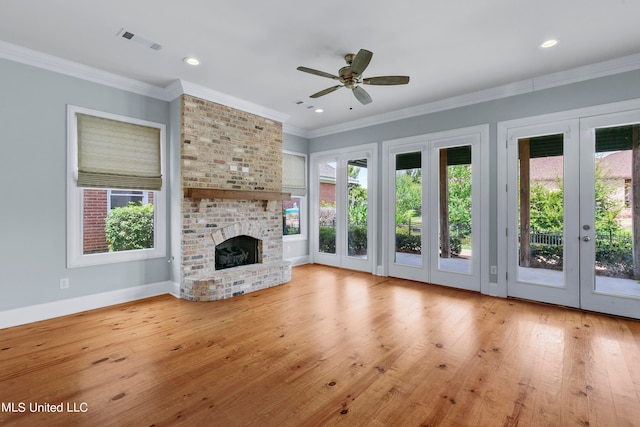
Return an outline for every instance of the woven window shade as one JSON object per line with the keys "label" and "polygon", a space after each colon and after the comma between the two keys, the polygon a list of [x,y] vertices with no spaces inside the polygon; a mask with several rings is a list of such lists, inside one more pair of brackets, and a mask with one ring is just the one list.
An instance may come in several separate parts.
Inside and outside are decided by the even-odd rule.
{"label": "woven window shade", "polygon": [[78,187],[153,190],[161,190],[162,184],[160,148],[160,129],[77,113],[78,142]]}
{"label": "woven window shade", "polygon": [[305,196],[306,192],[305,157],[286,153],[283,153],[283,159],[282,182],[283,192],[289,192],[293,196]]}

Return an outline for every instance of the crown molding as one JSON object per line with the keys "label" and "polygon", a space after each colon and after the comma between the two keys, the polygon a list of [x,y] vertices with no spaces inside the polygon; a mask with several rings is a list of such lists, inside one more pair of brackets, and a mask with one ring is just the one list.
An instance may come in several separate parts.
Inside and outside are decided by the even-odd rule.
{"label": "crown molding", "polygon": [[640,69],[640,53],[566,70],[496,87],[448,98],[416,106],[364,118],[336,125],[310,130],[295,127],[286,124],[289,115],[223,93],[206,87],[182,80],[176,80],[163,88],[132,79],[6,42],[0,40],[0,58],[2,58],[134,93],[165,101],[172,101],[184,93],[283,123],[283,132],[309,139],[330,135],[447,110],[574,83]]}
{"label": "crown molding", "polygon": [[[172,95],[176,94],[179,88],[183,94],[191,95],[203,99],[253,114],[272,120],[279,122],[285,122],[291,116],[248,101],[196,84],[182,80],[178,80],[168,86]],[[172,99],[175,99],[175,95]]]}
{"label": "crown molding", "polygon": [[311,139],[319,137],[353,130],[429,114],[498,99],[510,96],[531,92],[533,88],[532,80],[525,80],[519,82],[457,96],[444,99],[416,106],[368,117],[336,125],[309,131],[307,137]]}
{"label": "crown molding", "polygon": [[312,130],[306,132],[306,138],[310,139],[349,131],[390,122],[419,116],[513,96],[547,89],[588,80],[640,69],[640,54],[631,55],[558,72],[488,89],[462,95],[369,117],[340,124]]}
{"label": "crown molding", "polygon": [[554,73],[538,77],[532,79],[534,84],[534,91],[541,90],[607,76],[640,69],[640,53],[613,59]]}
{"label": "crown molding", "polygon": [[309,135],[310,131],[297,127],[286,124],[288,123],[283,123],[283,133],[284,133],[305,138],[309,138]]}
{"label": "crown molding", "polygon": [[69,76],[142,95],[166,101],[168,100],[164,88],[156,86],[91,67],[37,51],[29,49],[6,42],[0,40],[0,58],[2,58]]}
{"label": "crown molding", "polygon": [[171,101],[184,93],[234,108],[280,122],[285,122],[290,116],[267,108],[202,86],[180,80],[176,80],[164,88],[139,81],[95,68],[6,42],[0,40],[0,57],[5,59],[92,82],[165,101]]}

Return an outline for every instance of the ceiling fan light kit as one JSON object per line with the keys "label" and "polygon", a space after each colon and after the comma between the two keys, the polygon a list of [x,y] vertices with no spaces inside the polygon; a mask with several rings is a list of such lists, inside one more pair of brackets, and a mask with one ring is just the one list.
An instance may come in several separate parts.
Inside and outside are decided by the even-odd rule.
{"label": "ceiling fan light kit", "polygon": [[381,76],[377,77],[363,78],[362,74],[368,66],[372,58],[373,53],[365,49],[361,49],[357,54],[347,54],[344,58],[347,64],[345,67],[340,68],[337,75],[301,66],[297,67],[297,70],[304,72],[339,81],[340,85],[333,86],[310,95],[311,98],[317,98],[333,92],[342,87],[351,89],[354,95],[359,102],[364,105],[371,103],[372,99],[368,93],[360,86],[361,84],[376,85],[397,85],[408,84],[409,80],[409,76]]}

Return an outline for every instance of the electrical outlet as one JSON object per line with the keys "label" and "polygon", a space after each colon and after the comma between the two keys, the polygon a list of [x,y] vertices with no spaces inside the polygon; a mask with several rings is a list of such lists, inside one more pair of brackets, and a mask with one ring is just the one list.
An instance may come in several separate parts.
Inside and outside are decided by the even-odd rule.
{"label": "electrical outlet", "polygon": [[60,289],[65,289],[69,288],[69,279],[67,278],[63,278],[61,279],[60,280]]}
{"label": "electrical outlet", "polygon": [[497,266],[493,265],[491,265],[490,268],[490,274],[497,274]]}

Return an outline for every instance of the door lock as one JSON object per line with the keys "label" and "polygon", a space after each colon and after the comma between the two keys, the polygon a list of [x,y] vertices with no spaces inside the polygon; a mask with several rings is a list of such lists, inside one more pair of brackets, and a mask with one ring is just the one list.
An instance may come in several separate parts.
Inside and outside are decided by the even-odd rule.
{"label": "door lock", "polygon": [[591,237],[589,236],[583,236],[582,239],[584,242],[587,242],[591,241]]}

